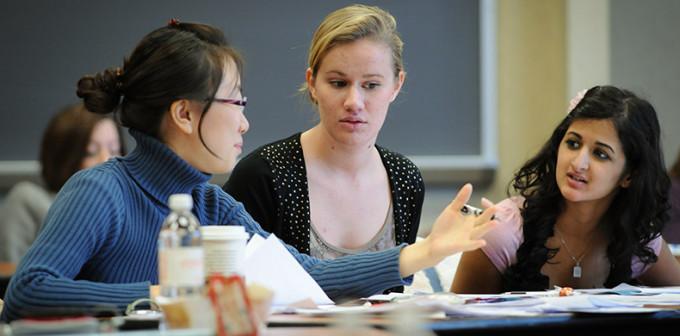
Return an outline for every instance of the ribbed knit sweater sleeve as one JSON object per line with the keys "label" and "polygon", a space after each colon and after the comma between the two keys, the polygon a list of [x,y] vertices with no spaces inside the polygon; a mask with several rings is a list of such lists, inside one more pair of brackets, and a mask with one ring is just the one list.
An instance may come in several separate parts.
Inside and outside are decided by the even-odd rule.
{"label": "ribbed knit sweater sleeve", "polygon": [[[121,311],[127,305],[136,299],[149,296],[149,282],[122,283],[111,283],[77,280],[79,276],[92,260],[92,256],[105,254],[107,249],[117,244],[121,226],[126,216],[118,205],[122,203],[123,194],[115,181],[109,180],[112,176],[103,174],[98,175],[85,171],[78,174],[79,178],[72,179],[65,185],[48,213],[43,230],[32,247],[19,265],[8,289],[2,319],[8,321],[27,316],[41,316],[70,315],[100,311]],[[120,269],[122,280],[135,270]]]}
{"label": "ribbed knit sweater sleeve", "polygon": [[[408,285],[412,282],[412,276],[403,279],[399,272],[399,258],[401,250],[406,244],[401,245],[394,248],[372,253],[365,253],[329,260],[321,260],[299,252],[293,247],[282,242],[294,257],[320,286],[331,299],[336,300],[346,298],[352,298],[363,297],[381,293],[386,289],[399,286]],[[224,208],[229,209],[223,222],[235,225],[241,225],[245,227],[249,234],[258,234],[264,237],[269,235],[252,218],[244,209],[241,204],[228,197]]]}

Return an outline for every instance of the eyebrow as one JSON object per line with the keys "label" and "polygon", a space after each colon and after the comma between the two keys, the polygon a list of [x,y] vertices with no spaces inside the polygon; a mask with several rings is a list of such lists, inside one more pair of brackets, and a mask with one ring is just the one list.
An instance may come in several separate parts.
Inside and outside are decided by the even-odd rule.
{"label": "eyebrow", "polygon": [[[595,141],[595,144],[602,147],[608,148],[612,153],[616,153],[616,151],[609,145],[600,141]],[[579,134],[573,131],[568,132],[569,135],[572,135],[576,137],[580,140],[582,139],[582,136]]]}
{"label": "eyebrow", "polygon": [[[326,74],[335,74],[341,76],[347,76],[344,72],[337,70],[329,70],[331,71],[327,71]],[[366,78],[371,78],[376,77],[383,78],[385,77],[381,74],[366,74],[361,77]]]}

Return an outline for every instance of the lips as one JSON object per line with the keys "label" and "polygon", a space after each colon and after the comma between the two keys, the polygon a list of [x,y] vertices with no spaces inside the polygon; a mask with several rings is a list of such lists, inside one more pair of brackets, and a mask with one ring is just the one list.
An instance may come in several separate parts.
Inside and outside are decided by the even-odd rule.
{"label": "lips", "polygon": [[588,182],[586,178],[581,175],[573,173],[567,173],[568,178],[573,181],[580,183],[587,184]]}
{"label": "lips", "polygon": [[365,124],[366,122],[360,119],[356,118],[344,118],[340,120],[340,122],[352,124]]}

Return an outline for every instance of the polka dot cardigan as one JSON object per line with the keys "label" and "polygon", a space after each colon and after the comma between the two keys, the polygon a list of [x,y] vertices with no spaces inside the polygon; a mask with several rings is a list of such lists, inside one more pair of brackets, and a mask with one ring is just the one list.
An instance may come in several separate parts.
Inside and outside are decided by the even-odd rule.
{"label": "polka dot cardigan", "polygon": [[[301,132],[284,139],[258,148],[239,161],[223,188],[237,200],[243,203],[246,209],[263,229],[274,234],[303,253],[309,253],[310,239],[310,214],[307,178],[300,138]],[[386,169],[391,189],[395,230],[396,244],[414,243],[418,229],[424,196],[424,186],[421,174],[415,164],[401,154],[376,146]]]}

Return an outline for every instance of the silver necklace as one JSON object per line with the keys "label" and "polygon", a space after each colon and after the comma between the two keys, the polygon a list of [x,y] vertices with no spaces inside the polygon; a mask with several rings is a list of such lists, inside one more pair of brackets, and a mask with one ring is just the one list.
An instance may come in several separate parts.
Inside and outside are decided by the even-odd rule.
{"label": "silver necklace", "polygon": [[561,243],[564,247],[566,251],[570,258],[574,261],[575,265],[573,266],[572,273],[573,278],[581,278],[582,274],[582,268],[580,264],[583,259],[587,253],[589,249],[592,242],[592,237],[586,248],[580,256],[577,259],[570,250],[565,241],[560,231],[555,226],[554,230],[558,235]]}

